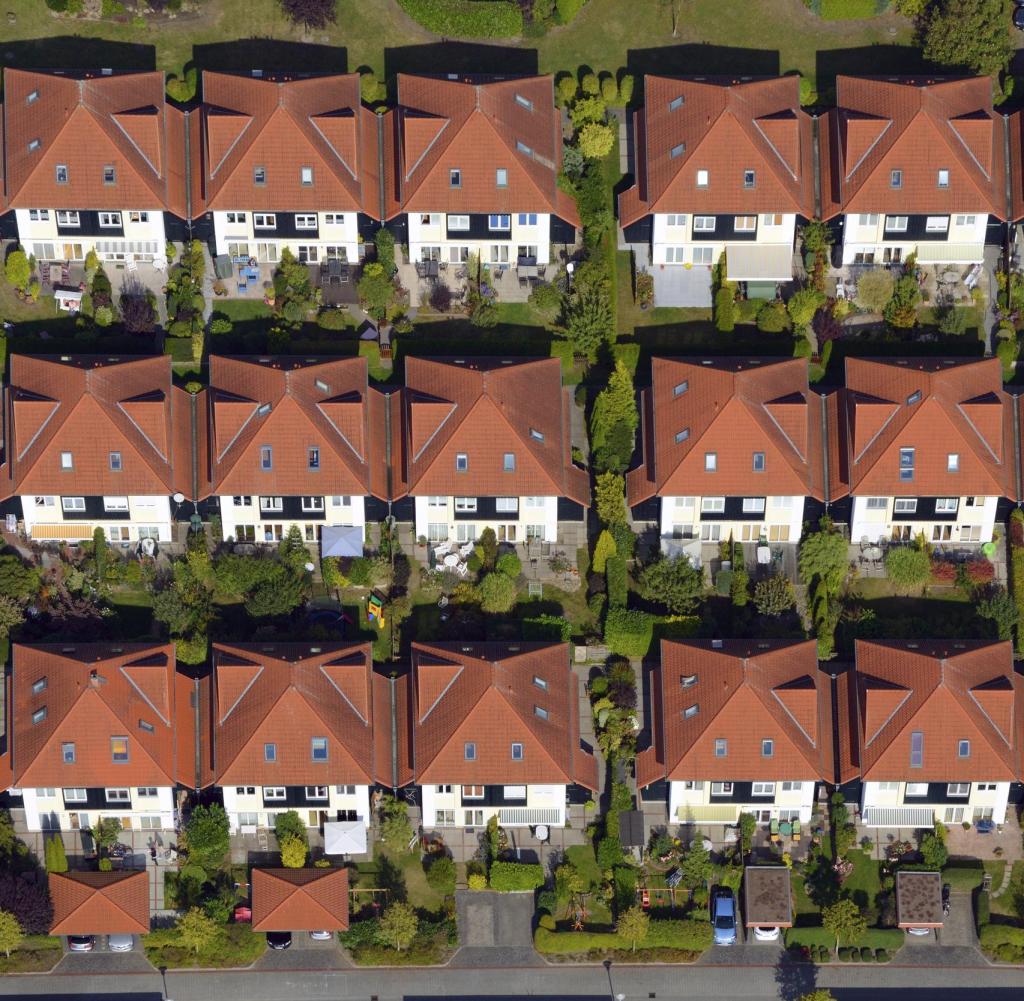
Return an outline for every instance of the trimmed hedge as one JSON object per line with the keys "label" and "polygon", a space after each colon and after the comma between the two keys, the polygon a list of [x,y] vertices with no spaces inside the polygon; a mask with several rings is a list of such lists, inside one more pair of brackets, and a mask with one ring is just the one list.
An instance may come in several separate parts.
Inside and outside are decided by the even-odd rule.
{"label": "trimmed hedge", "polygon": [[[835,937],[825,927],[816,926],[812,927],[796,927],[785,930],[785,941],[787,948],[794,947],[814,948],[824,946],[830,949],[835,946]],[[864,935],[855,943],[856,947],[896,951],[904,944],[904,933],[898,929],[869,928]]]}
{"label": "trimmed hedge", "polygon": [[[685,920],[656,920],[651,920],[647,937],[639,944],[644,950],[655,949],[673,949],[699,953],[710,947],[712,940],[712,931],[710,923]],[[566,953],[584,953],[596,950],[616,950],[622,948],[622,941],[615,932],[591,932],[557,931],[550,929],[551,919],[543,917],[535,934],[535,947],[539,952],[551,954]]]}
{"label": "trimmed hedge", "polygon": [[942,869],[942,876],[943,882],[948,882],[953,890],[972,890],[981,885],[985,872],[980,860],[976,866],[958,863],[949,865]]}
{"label": "trimmed hedge", "polygon": [[503,892],[522,891],[532,891],[544,885],[545,879],[543,866],[539,864],[524,864],[498,861],[491,866],[489,879],[490,889]]}
{"label": "trimmed hedge", "polygon": [[1024,513],[1018,509],[1011,513],[1009,521],[1010,556],[1009,579],[1009,590],[1022,617],[1016,628],[1017,636],[1016,649],[1019,657],[1024,651]]}
{"label": "trimmed hedge", "polygon": [[513,37],[523,33],[523,20],[521,12],[516,4],[507,0],[398,0],[399,4],[408,15],[428,29],[443,36],[472,38],[495,37]]}
{"label": "trimmed hedge", "polygon": [[622,557],[614,556],[606,558],[606,568],[608,603],[611,609],[624,609],[627,603],[628,595],[628,580],[626,562]]}
{"label": "trimmed hedge", "polygon": [[572,635],[572,622],[562,617],[546,614],[537,617],[527,618],[522,621],[522,631],[523,639],[529,641],[569,642]]}
{"label": "trimmed hedge", "polygon": [[994,950],[1000,946],[1005,945],[1024,947],[1024,928],[1010,925],[996,924],[987,924],[982,927],[979,934],[979,939],[981,947],[986,950]]}
{"label": "trimmed hedge", "polygon": [[646,656],[652,641],[655,617],[645,612],[620,608],[610,608],[606,617],[605,628],[605,643],[612,652],[621,656],[632,657],[641,657]]}

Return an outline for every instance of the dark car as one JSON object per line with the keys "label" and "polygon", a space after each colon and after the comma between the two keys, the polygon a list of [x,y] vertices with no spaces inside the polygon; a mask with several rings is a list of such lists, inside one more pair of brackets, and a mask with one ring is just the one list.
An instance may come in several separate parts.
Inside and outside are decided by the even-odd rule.
{"label": "dark car", "polygon": [[290,932],[282,932],[267,932],[267,943],[270,948],[276,950],[285,950],[291,947],[292,941],[292,936]]}
{"label": "dark car", "polygon": [[1015,6],[1012,17],[1014,26],[1019,30],[1024,30],[1024,6]]}
{"label": "dark car", "polygon": [[735,898],[731,889],[723,888],[716,891],[711,902],[711,918],[714,935],[715,945],[730,946],[736,943],[736,909]]}

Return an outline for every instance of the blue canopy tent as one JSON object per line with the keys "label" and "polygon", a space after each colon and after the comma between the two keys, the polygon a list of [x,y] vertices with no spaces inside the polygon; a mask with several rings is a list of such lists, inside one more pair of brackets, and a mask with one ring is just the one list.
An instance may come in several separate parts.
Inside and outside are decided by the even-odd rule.
{"label": "blue canopy tent", "polygon": [[325,526],[322,531],[321,542],[321,557],[362,557],[363,551],[364,529],[360,526]]}

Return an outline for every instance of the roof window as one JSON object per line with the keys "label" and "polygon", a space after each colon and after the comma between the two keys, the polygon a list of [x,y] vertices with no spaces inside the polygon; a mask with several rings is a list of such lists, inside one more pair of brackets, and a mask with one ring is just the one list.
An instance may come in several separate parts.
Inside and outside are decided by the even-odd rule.
{"label": "roof window", "polygon": [[679,95],[671,100],[669,103],[669,110],[673,111],[677,110],[684,105],[685,99],[683,95]]}
{"label": "roof window", "polygon": [[534,105],[532,101],[522,95],[517,93],[515,96],[515,103],[529,111],[534,111]]}

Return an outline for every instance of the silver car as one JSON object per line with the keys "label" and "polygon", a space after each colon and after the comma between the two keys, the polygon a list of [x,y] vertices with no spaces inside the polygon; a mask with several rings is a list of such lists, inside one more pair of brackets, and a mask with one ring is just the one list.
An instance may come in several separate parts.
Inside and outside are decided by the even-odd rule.
{"label": "silver car", "polygon": [[120,933],[108,935],[107,944],[109,952],[122,953],[131,952],[134,947],[134,936],[131,934]]}
{"label": "silver car", "polygon": [[68,949],[72,952],[91,952],[94,948],[94,937],[90,935],[73,935],[68,937]]}

